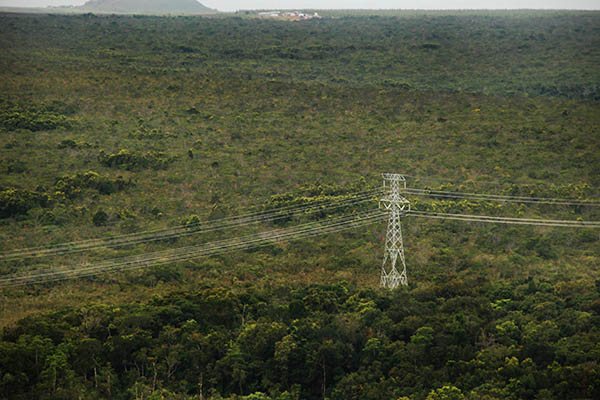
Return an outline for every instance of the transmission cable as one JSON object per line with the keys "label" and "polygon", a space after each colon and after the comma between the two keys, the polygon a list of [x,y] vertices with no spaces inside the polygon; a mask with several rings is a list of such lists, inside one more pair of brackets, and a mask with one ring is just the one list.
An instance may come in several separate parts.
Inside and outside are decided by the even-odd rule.
{"label": "transmission cable", "polygon": [[[146,265],[156,260],[163,262],[169,262],[192,256],[198,253],[206,253],[207,250],[211,251],[230,248],[236,248],[254,242],[262,242],[268,240],[276,239],[282,235],[272,233],[279,231],[274,231],[270,233],[264,233],[258,238],[254,235],[250,235],[244,239],[236,238],[212,242],[206,244],[201,246],[188,246],[188,247],[144,254],[135,256],[131,256],[113,260],[109,260],[95,264],[85,264],[75,267],[75,269],[50,272],[38,271],[31,271],[23,275],[14,275],[1,281],[10,281],[26,279],[30,280],[39,277],[47,277],[55,275],[68,275],[73,274],[78,275],[85,272],[103,271],[120,269],[131,265],[142,264]],[[310,226],[301,232],[297,229],[286,233],[286,235],[292,237],[295,233],[305,234],[320,230]],[[350,221],[337,221],[336,224],[341,225]]]}
{"label": "transmission cable", "polygon": [[[226,221],[257,217],[267,213],[289,211],[305,208],[310,208],[328,204],[336,200],[337,199],[325,199],[306,205],[293,205],[276,208],[240,215],[226,217],[210,221],[211,222],[200,222],[176,226],[154,230],[141,231],[115,236],[108,239],[98,238],[69,242],[45,246],[31,247],[23,250],[34,250],[50,248],[61,246],[65,246],[73,244],[78,244],[108,240],[118,239],[137,236],[142,236],[148,234],[159,233],[183,229],[190,229],[200,225],[224,223]],[[383,189],[379,188],[366,191],[350,193],[350,195],[364,195],[375,194]],[[353,198],[348,199],[343,199],[338,201],[344,201],[353,200]]]}
{"label": "transmission cable", "polygon": [[[300,225],[292,228],[262,232],[258,234],[248,235],[242,238],[234,238],[215,241],[202,245],[189,246],[131,256],[100,262],[92,265],[84,264],[75,267],[74,272],[84,267],[88,269],[105,268],[113,266],[127,265],[133,262],[145,261],[169,257],[176,256],[180,253],[185,254],[192,254],[199,250],[203,251],[207,246],[211,248],[218,247],[228,247],[232,245],[236,245],[242,242],[248,242],[269,240],[282,236],[293,237],[297,232],[304,234],[313,232],[317,232],[327,227],[342,225],[349,223],[353,223],[364,218],[380,217],[384,215],[381,211],[375,210],[361,213],[350,216],[332,218],[326,225],[322,225],[318,222],[312,222]],[[27,276],[41,272],[39,270],[26,272],[23,276]],[[40,273],[47,274],[45,271]],[[258,235],[258,239],[254,238]]]}
{"label": "transmission cable", "polygon": [[234,250],[245,249],[267,245],[277,241],[292,240],[339,231],[379,221],[386,217],[386,213],[377,210],[358,213],[351,216],[332,218],[325,224],[319,226],[313,222],[286,229],[276,230],[230,239],[211,242],[198,246],[192,246],[110,260],[96,264],[83,264],[69,270],[53,271],[31,271],[25,274],[15,275],[10,275],[0,280],[0,286],[12,286],[30,283],[64,279],[94,275],[100,273],[135,268],[140,268],[221,253]]}
{"label": "transmission cable", "polygon": [[329,199],[306,205],[280,207],[261,212],[229,217],[202,223],[197,223],[158,230],[133,233],[105,239],[92,239],[32,248],[21,249],[5,253],[0,255],[0,260],[7,260],[21,258],[29,258],[78,252],[105,247],[119,247],[159,240],[164,240],[230,228],[235,228],[243,226],[281,219],[299,215],[335,209],[370,201],[380,190],[371,190],[373,191],[357,192],[355,197],[347,198],[339,200]]}
{"label": "transmission cable", "polygon": [[[501,187],[507,184],[513,186],[518,186],[529,187],[537,185],[540,185],[540,183],[528,183],[506,182],[503,183],[498,181],[476,181],[478,182],[471,181],[467,181],[464,183],[468,183],[480,185]],[[448,182],[454,179],[440,177],[436,178],[420,176],[412,175],[400,174],[406,178],[411,178],[412,180],[419,181],[429,182],[433,183],[440,184],[440,182]]]}
{"label": "transmission cable", "polygon": [[400,189],[406,193],[416,195],[447,198],[459,198],[489,201],[512,202],[521,203],[544,204],[579,206],[585,206],[600,207],[600,200],[582,200],[557,198],[539,197],[513,196],[503,195],[481,194],[475,193],[434,190],[411,188]]}
{"label": "transmission cable", "polygon": [[596,228],[600,228],[600,221],[558,220],[542,219],[522,218],[502,217],[460,214],[445,213],[422,211],[410,210],[407,214],[409,216],[442,219],[446,219],[476,222],[528,225],[564,227]]}

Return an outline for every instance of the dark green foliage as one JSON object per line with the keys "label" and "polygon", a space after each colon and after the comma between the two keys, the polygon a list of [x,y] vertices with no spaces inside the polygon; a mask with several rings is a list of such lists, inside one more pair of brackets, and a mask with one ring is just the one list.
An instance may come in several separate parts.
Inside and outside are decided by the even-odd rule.
{"label": "dark green foliage", "polygon": [[93,215],[92,220],[94,224],[94,225],[99,226],[106,225],[107,221],[108,223],[109,216],[105,211],[101,210],[99,210]]}
{"label": "dark green foliage", "polygon": [[70,139],[65,139],[61,141],[57,147],[60,149],[69,148],[74,148],[78,147],[76,142],[74,140]]}
{"label": "dark green foliage", "polygon": [[149,270],[149,275],[154,277],[158,281],[168,282],[174,280],[176,281],[181,279],[182,275],[180,271],[173,267],[165,266],[159,266],[153,267]]}
{"label": "dark green foliage", "polygon": [[123,190],[128,187],[133,185],[131,180],[125,181],[121,176],[114,179],[106,176],[102,176],[93,171],[88,171],[84,173],[78,173],[74,175],[66,175],[58,179],[54,186],[57,193],[71,199],[80,196],[85,189],[94,189],[101,193],[106,195]]}
{"label": "dark green foliage", "polygon": [[73,149],[91,147],[90,143],[84,142],[79,142],[73,139],[64,139],[58,144],[57,148],[60,149],[64,149],[66,148]]}
{"label": "dark green foliage", "polygon": [[26,171],[27,169],[26,164],[22,161],[13,159],[3,160],[3,164],[2,166],[4,170],[3,172],[10,174],[11,173],[22,173]]}
{"label": "dark green foliage", "polygon": [[[248,395],[242,398],[288,399],[285,394],[295,392],[301,399],[373,399],[410,397],[417,399],[460,399],[493,393],[496,398],[574,397],[595,399],[600,393],[598,365],[599,313],[582,311],[574,304],[599,300],[599,293],[572,292],[571,305],[561,302],[561,297],[572,289],[569,282],[558,282],[545,298],[558,303],[556,313],[539,318],[527,314],[529,304],[540,304],[535,291],[511,301],[510,309],[490,310],[497,292],[492,286],[450,280],[429,289],[388,292],[360,291],[344,283],[330,286],[313,285],[300,290],[282,289],[283,297],[274,291],[254,289],[236,294],[226,290],[205,289],[193,294],[175,294],[143,304],[128,304],[117,307],[95,306],[76,308],[25,319],[5,332],[0,343],[0,367],[4,374],[0,392],[7,398],[34,397],[45,392],[75,393],[82,390],[102,398],[107,397],[106,388],[97,385],[99,370],[119,378],[110,389],[116,397],[144,388],[140,382],[171,393],[198,397],[200,388],[207,399],[215,391],[223,396]],[[179,279],[171,267],[150,270],[157,279]],[[504,288],[506,292],[521,292],[526,285],[513,284]],[[290,310],[291,315],[277,313],[278,308]],[[574,323],[577,329],[563,331]]]}
{"label": "dark green foliage", "polygon": [[44,207],[48,205],[49,199],[47,195],[40,193],[23,189],[12,188],[0,191],[0,218],[4,218],[26,213],[31,209],[35,207]]}
{"label": "dark green foliage", "polygon": [[438,43],[428,42],[427,43],[423,43],[422,46],[425,49],[437,49],[441,47],[442,46]]}

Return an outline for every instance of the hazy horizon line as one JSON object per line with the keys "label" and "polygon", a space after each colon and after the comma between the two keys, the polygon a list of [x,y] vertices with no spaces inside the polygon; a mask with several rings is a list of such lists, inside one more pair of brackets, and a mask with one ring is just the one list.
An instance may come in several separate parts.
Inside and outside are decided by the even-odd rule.
{"label": "hazy horizon line", "polygon": [[[222,11],[213,7],[211,10],[222,12],[254,11],[277,10],[319,10],[330,11],[334,10],[347,11],[600,11],[600,9],[582,8],[501,8],[471,8],[467,7],[461,8],[336,8],[338,7],[330,8],[296,7],[290,8],[280,8],[275,7],[271,8],[255,8],[241,9]],[[24,6],[4,5],[0,4],[0,8],[31,9],[66,8],[79,8],[84,5],[58,5],[36,6]]]}

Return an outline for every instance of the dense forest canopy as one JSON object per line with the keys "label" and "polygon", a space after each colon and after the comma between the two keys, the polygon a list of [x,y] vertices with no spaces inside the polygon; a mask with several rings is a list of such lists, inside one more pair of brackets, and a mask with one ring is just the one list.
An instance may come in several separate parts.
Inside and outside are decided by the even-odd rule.
{"label": "dense forest canopy", "polygon": [[[600,12],[363,12],[319,12],[327,18],[296,22],[260,19],[248,14],[195,17],[0,14],[0,279],[29,271],[51,271],[128,257],[357,214],[377,207],[377,197],[359,203],[349,201],[380,186],[380,172],[405,173],[412,188],[586,201],[600,198]],[[385,226],[384,222],[326,235],[121,272],[97,273],[79,279],[0,287],[0,398],[345,399],[551,399],[600,397],[600,237],[598,229],[524,226],[426,220],[408,217],[402,220],[410,286],[389,292],[378,287]],[[588,221],[600,221],[600,206],[505,202],[407,195],[414,209],[480,215]],[[117,246],[99,246],[38,257],[3,257],[20,249],[126,236],[183,226],[187,235]],[[232,216],[345,200],[347,206],[219,230],[195,230],[204,220],[216,224]]]}

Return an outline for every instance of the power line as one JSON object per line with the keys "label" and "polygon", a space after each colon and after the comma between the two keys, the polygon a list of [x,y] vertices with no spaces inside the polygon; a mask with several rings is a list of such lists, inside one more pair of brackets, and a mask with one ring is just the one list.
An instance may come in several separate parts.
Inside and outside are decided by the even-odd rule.
{"label": "power line", "polygon": [[[478,182],[470,181],[465,182],[479,185],[502,187],[504,185],[516,186],[529,187],[540,185],[540,183],[521,183],[511,182],[489,181],[476,181]],[[405,177],[415,180],[440,184],[440,182],[448,182],[452,179],[441,177],[435,177],[437,178],[419,176],[413,175],[401,174]]]}
{"label": "power line", "polygon": [[[118,259],[108,260],[94,264],[82,264],[71,269],[47,272],[43,271],[32,271],[27,274],[10,278],[12,280],[17,279],[41,277],[46,277],[55,275],[76,274],[99,270],[103,271],[117,269],[133,264],[148,263],[157,260],[165,260],[170,261],[177,260],[181,255],[188,256],[202,250],[224,247],[231,247],[236,245],[239,238],[235,238],[212,242],[199,246],[190,246],[174,249],[167,250],[120,258]],[[257,235],[252,235],[253,238]]]}
{"label": "power line", "polygon": [[[387,214],[376,209],[345,216],[330,218],[326,222],[318,221],[309,222],[285,229],[279,229],[201,244],[107,260],[91,264],[82,264],[72,267],[65,266],[46,270],[34,270],[24,274],[12,274],[0,279],[0,286],[14,286],[38,282],[44,282],[89,276],[105,272],[111,272],[141,268],[195,258],[269,245],[279,241],[295,240],[345,230],[379,221],[386,218]],[[100,247],[121,246],[177,237],[229,228],[235,228],[251,224],[279,219],[301,214],[322,211],[355,205],[371,200],[382,189],[344,194],[353,198],[329,199],[305,205],[280,207],[265,211],[223,218],[214,221],[151,231],[140,232],[104,239],[94,239],[42,247],[18,250],[0,255],[0,259],[19,258],[46,255],[66,254],[72,252],[89,250]],[[410,216],[426,218],[458,220],[462,221],[543,226],[566,227],[600,228],[600,221],[557,220],[537,218],[521,218],[429,212],[412,210],[405,213]],[[489,201],[508,201],[550,204],[587,205],[598,206],[600,202],[593,200],[556,199],[552,198],[496,195],[428,190],[412,188],[403,189],[407,193],[426,196],[467,198]]]}
{"label": "power line", "polygon": [[242,241],[224,243],[218,242],[210,243],[192,252],[188,250],[184,253],[178,252],[169,256],[152,253],[146,258],[130,259],[116,263],[87,266],[73,270],[43,273],[31,276],[14,276],[1,281],[0,285],[11,286],[37,282],[42,282],[94,275],[98,273],[116,271],[127,269],[140,268],[210,255],[219,254],[228,251],[264,246],[272,243],[276,240],[293,240],[305,237],[348,229],[376,221],[373,217],[367,217],[363,220],[351,222],[343,222],[315,231],[307,229],[302,231],[279,235],[272,235],[268,237]]}
{"label": "power line", "polygon": [[[292,205],[268,209],[245,214],[226,217],[211,221],[210,223],[232,220],[243,218],[248,218],[270,212],[275,211],[293,210],[302,207],[315,207],[338,199],[332,198],[322,200],[306,205]],[[188,228],[188,229],[197,226],[206,224],[206,222],[199,222],[197,223],[185,224],[159,229],[134,232],[129,234],[125,234],[112,237],[111,239],[122,238],[154,233],[158,233],[173,230]],[[105,240],[102,238],[94,238],[90,239],[76,241],[46,246],[32,247],[27,249],[41,249],[50,248],[57,246],[67,245],[73,243],[77,243],[94,242],[100,240]],[[339,196],[375,194],[381,191],[381,188],[355,192]],[[301,197],[302,199],[306,199],[306,197]]]}
{"label": "power line", "polygon": [[[170,239],[224,229],[237,227],[285,218],[295,215],[342,207],[349,204],[367,201],[373,196],[379,193],[382,189],[375,189],[347,194],[345,196],[356,196],[339,200],[329,199],[306,205],[281,207],[268,210],[224,218],[208,222],[202,222],[155,230],[142,231],[108,238],[91,239],[30,248],[21,249],[0,254],[0,260],[8,260],[20,258],[28,258],[73,253],[105,247],[119,247],[159,240]],[[540,197],[499,195],[410,188],[405,188],[405,192],[414,195],[445,198],[459,198],[486,201],[492,201],[543,204],[578,206],[600,206],[600,201],[594,200],[580,200]]]}
{"label": "power line", "polygon": [[185,225],[159,230],[140,232],[103,239],[93,239],[70,242],[48,246],[21,249],[5,253],[0,255],[0,260],[6,260],[57,255],[72,253],[106,247],[119,247],[153,241],[171,239],[230,228],[234,228],[306,214],[351,206],[372,200],[373,196],[379,193],[381,189],[354,193],[354,197],[337,200],[325,200],[306,205],[280,207],[261,212],[257,212],[238,216],[224,218],[208,222]]}
{"label": "power line", "polygon": [[38,282],[44,282],[95,275],[104,272],[109,272],[137,268],[141,268],[211,255],[219,254],[230,251],[259,247],[271,244],[277,241],[286,241],[345,230],[379,221],[385,218],[385,213],[378,210],[372,210],[349,216],[333,218],[326,223],[319,225],[315,222],[300,225],[293,228],[269,231],[242,237],[211,242],[198,246],[191,246],[111,260],[90,265],[83,264],[70,269],[43,271],[32,271],[26,274],[10,275],[0,280],[0,286],[15,286]]}
{"label": "power line", "polygon": [[410,188],[406,188],[405,191],[410,194],[423,196],[449,198],[458,198],[488,201],[511,202],[521,203],[540,204],[565,205],[572,206],[583,206],[600,207],[600,200],[582,200],[557,198],[539,197],[515,196],[503,195],[481,194],[477,193],[459,192]]}
{"label": "power line", "polygon": [[531,225],[542,226],[565,227],[594,228],[600,228],[600,221],[587,221],[565,220],[538,219],[484,216],[479,215],[457,214],[410,210],[407,215],[417,217],[421,217],[439,219],[445,219],[475,222],[500,223],[505,224]]}
{"label": "power line", "polygon": [[[414,217],[455,220],[470,222],[477,222],[561,227],[580,228],[600,228],[600,221],[584,221],[502,217],[478,215],[443,213],[427,211],[417,211],[412,209],[409,200],[402,197],[404,193],[422,196],[469,199],[483,201],[493,201],[578,206],[600,206],[600,200],[560,199],[556,198],[525,196],[516,196],[432,190],[413,188],[407,188],[405,175],[385,173],[381,175],[384,180],[383,187],[389,186],[388,190],[380,201],[384,208],[390,211],[383,264],[385,267],[387,259],[391,258],[391,274],[382,267],[381,286],[393,289],[400,284],[407,285],[406,269],[400,224],[401,217],[406,215]],[[400,259],[403,266],[402,274],[398,273],[394,267],[396,259]]]}

